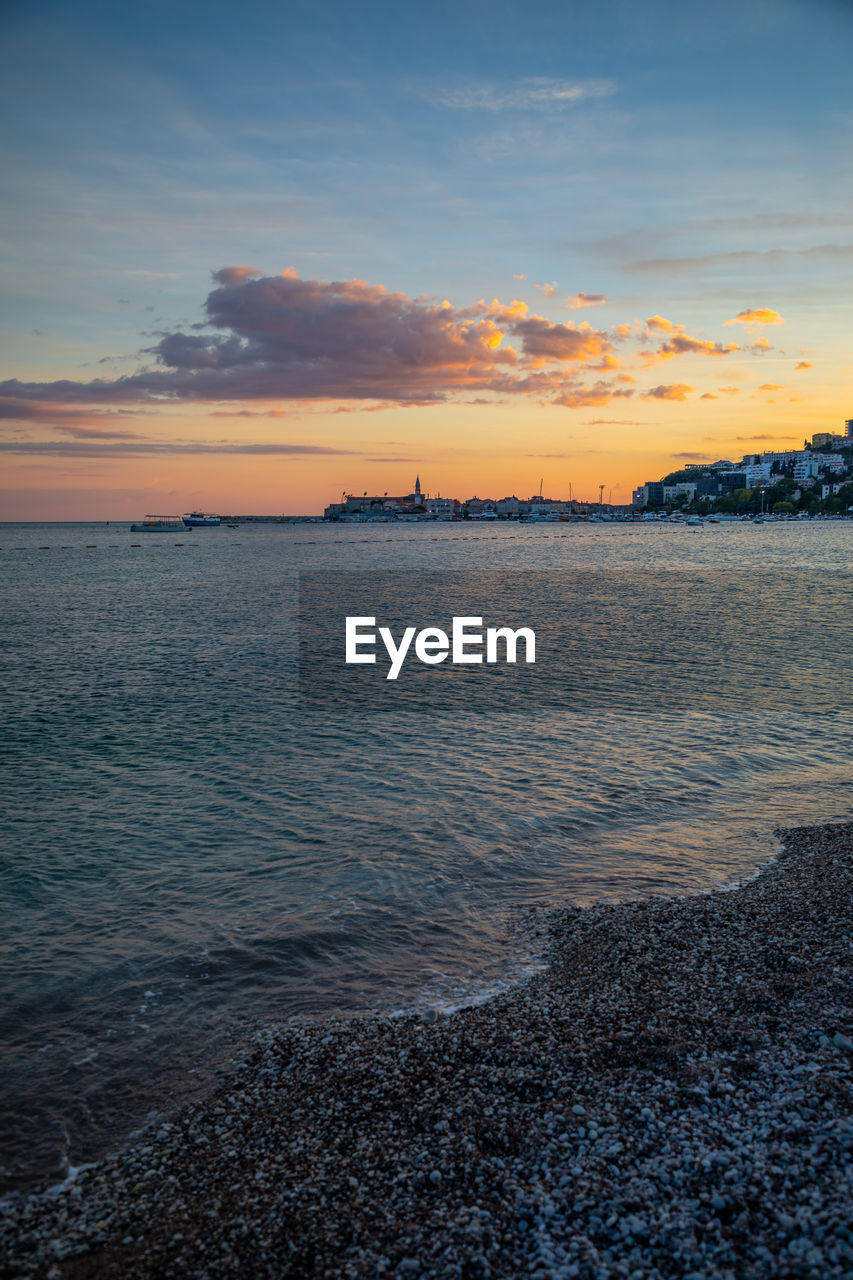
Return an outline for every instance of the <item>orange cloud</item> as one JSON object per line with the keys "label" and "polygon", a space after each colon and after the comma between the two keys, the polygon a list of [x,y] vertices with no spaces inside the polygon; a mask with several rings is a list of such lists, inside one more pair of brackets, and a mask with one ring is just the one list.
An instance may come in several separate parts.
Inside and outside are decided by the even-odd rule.
{"label": "orange cloud", "polygon": [[745,324],[751,331],[766,325],[774,325],[786,323],[783,318],[778,312],[769,308],[756,308],[742,311],[734,318],[724,321],[723,325]]}
{"label": "orange cloud", "polygon": [[[603,357],[601,361],[592,367],[595,371],[604,372],[611,372],[620,368],[621,361],[615,356],[608,354]],[[620,380],[625,380],[634,381],[628,375],[623,375]]]}
{"label": "orange cloud", "polygon": [[[226,267],[213,274],[214,280],[226,287],[236,287],[250,279],[262,276],[262,271],[244,264],[231,267]],[[293,272],[293,268],[286,268],[282,274],[286,275]]]}
{"label": "orange cloud", "polygon": [[[359,280],[330,282],[300,278],[292,267],[275,276],[260,276],[254,267],[225,267],[213,276],[218,285],[206,298],[204,324],[164,333],[144,354],[155,357],[158,365],[121,378],[24,384],[13,378],[0,385],[0,405],[20,413],[20,404],[87,405],[238,402],[243,401],[376,401],[399,404],[433,404],[464,392],[561,395],[575,389],[558,370],[541,379],[536,372],[550,364],[599,365],[613,351],[608,334],[587,324],[556,324],[529,312],[525,302],[480,301],[465,308],[397,292]],[[518,342],[520,350],[503,342],[507,334]]]}
{"label": "orange cloud", "polygon": [[654,330],[672,333],[684,333],[684,326],[676,324],[658,315],[647,318],[646,325],[649,330]]}
{"label": "orange cloud", "polygon": [[725,387],[719,387],[718,390],[722,393],[729,395],[734,395],[739,394],[740,388],[732,386],[727,386]]}
{"label": "orange cloud", "polygon": [[720,397],[712,393],[708,392],[702,395],[699,399],[708,400],[716,400]]}
{"label": "orange cloud", "polygon": [[592,294],[581,292],[565,299],[565,304],[568,309],[578,309],[605,304],[607,300],[604,295]]}
{"label": "orange cloud", "polygon": [[784,384],[773,384],[767,383],[762,385],[757,389],[760,391],[773,392],[784,389]]}
{"label": "orange cloud", "polygon": [[813,366],[810,362],[802,361],[795,366],[795,371],[806,370],[813,368]]}
{"label": "orange cloud", "polygon": [[656,353],[658,359],[669,359],[682,354],[697,354],[718,357],[727,355],[741,348],[735,343],[722,344],[706,340],[696,339],[680,333],[675,333],[669,341],[663,344]]}
{"label": "orange cloud", "polygon": [[541,284],[535,284],[534,288],[542,292],[543,296],[548,297],[556,295],[558,288],[556,282],[551,283]]}
{"label": "orange cloud", "polygon": [[610,352],[610,343],[604,331],[595,330],[585,323],[579,326],[559,323],[554,324],[537,315],[515,319],[512,325],[513,334],[521,338],[525,355],[535,359],[565,361],[591,360],[604,357]]}
{"label": "orange cloud", "polygon": [[554,403],[567,407],[586,407],[606,404],[615,399],[631,397],[634,393],[631,389],[618,389],[603,381],[599,381],[591,387],[585,386],[575,388],[556,398]]}
{"label": "orange cloud", "polygon": [[689,393],[695,390],[695,388],[686,384],[677,384],[659,385],[643,393],[643,398],[653,398],[661,400],[674,401],[684,401]]}

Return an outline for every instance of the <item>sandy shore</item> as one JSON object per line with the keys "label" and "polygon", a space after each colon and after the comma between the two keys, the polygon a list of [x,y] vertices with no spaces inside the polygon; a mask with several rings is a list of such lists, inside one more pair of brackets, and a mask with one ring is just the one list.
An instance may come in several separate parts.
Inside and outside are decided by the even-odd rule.
{"label": "sandy shore", "polygon": [[96,1277],[485,1277],[848,1277],[853,1274],[851,948],[853,825],[785,831],[785,854],[735,892],[561,912],[552,921],[553,952],[549,970],[495,1001],[445,1017],[341,1021],[305,1027],[271,1041],[209,1097],[151,1133],[140,1144],[85,1171],[60,1194],[13,1199],[2,1223],[3,1276]]}

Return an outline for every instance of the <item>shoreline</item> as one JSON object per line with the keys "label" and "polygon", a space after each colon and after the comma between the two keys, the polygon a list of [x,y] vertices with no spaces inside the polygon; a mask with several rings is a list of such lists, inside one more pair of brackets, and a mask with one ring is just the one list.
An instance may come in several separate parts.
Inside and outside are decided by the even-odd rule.
{"label": "shoreline", "polygon": [[10,1198],[0,1221],[1,1276],[137,1277],[160,1276],[498,1277],[711,1276],[845,1276],[853,1269],[850,1103],[853,1051],[849,997],[853,823],[780,831],[784,850],[741,885],[694,896],[559,910],[550,917],[550,961],[544,970],[503,994],[448,1014],[336,1019],[277,1031],[213,1091],[117,1154],[84,1169],[62,1189]]}

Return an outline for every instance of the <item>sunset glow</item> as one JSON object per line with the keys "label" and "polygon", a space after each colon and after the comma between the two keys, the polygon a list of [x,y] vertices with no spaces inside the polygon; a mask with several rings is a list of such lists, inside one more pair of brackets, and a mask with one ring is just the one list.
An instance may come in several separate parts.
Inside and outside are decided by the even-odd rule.
{"label": "sunset glow", "polygon": [[851,11],[833,3],[780,3],[771,26],[759,4],[724,5],[713,25],[665,1],[647,11],[612,0],[581,25],[573,5],[510,6],[485,27],[480,4],[439,5],[419,14],[373,6],[255,7],[245,19],[179,5],[167,60],[145,14],[60,4],[5,15],[7,49],[3,351],[0,375],[2,519],[133,519],[154,508],[314,514],[345,491],[408,491],[418,472],[427,491],[460,497],[548,494],[592,496],[602,483],[622,503],[635,485],[692,461],[741,456],[755,439],[779,448],[840,426],[853,412],[849,346],[850,180],[843,164]]}

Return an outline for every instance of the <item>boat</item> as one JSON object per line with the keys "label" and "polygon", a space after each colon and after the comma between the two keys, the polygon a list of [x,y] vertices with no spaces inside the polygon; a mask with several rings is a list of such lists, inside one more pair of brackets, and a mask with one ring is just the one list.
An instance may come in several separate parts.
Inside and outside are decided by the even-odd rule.
{"label": "boat", "polygon": [[183,518],[177,515],[170,516],[166,515],[146,515],[141,523],[131,525],[130,531],[135,533],[148,532],[185,532],[185,526]]}
{"label": "boat", "polygon": [[185,513],[182,517],[183,524],[188,528],[195,527],[210,527],[219,526],[221,522],[220,516],[209,513],[197,512]]}
{"label": "boat", "polygon": [[686,526],[691,527],[702,527],[704,523],[700,517],[695,515],[689,515],[685,522]]}

